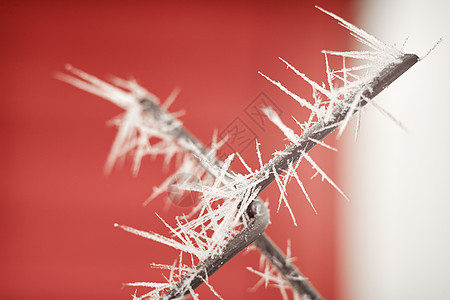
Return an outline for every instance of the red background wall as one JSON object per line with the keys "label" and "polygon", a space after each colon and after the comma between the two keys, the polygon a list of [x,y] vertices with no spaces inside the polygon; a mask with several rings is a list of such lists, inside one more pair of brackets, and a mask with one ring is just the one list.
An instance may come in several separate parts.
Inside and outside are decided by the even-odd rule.
{"label": "red background wall", "polygon": [[[110,103],[56,80],[54,76],[67,62],[102,78],[111,74],[127,78],[135,78],[145,87],[164,99],[175,86],[183,89],[173,109],[188,109],[183,124],[207,144],[215,127],[221,131],[238,116],[255,132],[262,145],[263,159],[269,159],[273,150],[283,148],[283,137],[274,127],[258,128],[244,112],[245,107],[263,90],[281,109],[286,121],[291,113],[300,119],[305,116],[294,102],[257,74],[260,70],[307,97],[311,90],[285,68],[278,58],[282,57],[317,81],[325,81],[322,49],[348,50],[348,34],[331,19],[313,8],[317,4],[351,21],[353,17],[351,2],[299,1],[273,3],[257,1],[221,4],[204,1],[160,3],[155,1],[128,2],[30,1],[2,1],[0,5],[0,81],[2,86],[1,133],[0,218],[1,245],[0,252],[0,296],[4,299],[40,299],[73,298],[128,299],[135,289],[121,286],[126,281],[163,281],[158,271],[148,269],[149,262],[172,263],[177,253],[150,241],[119,231],[112,226],[114,222],[163,233],[167,232],[152,212],[162,211],[163,199],[159,198],[144,208],[141,204],[151,192],[152,186],[160,183],[168,173],[161,170],[161,160],[145,160],[138,178],[132,178],[128,163],[115,169],[110,176],[103,176],[103,166],[116,130],[104,124],[121,111]],[[294,228],[284,207],[276,215],[277,191],[273,186],[263,193],[263,198],[270,201],[273,220],[267,231],[283,250],[289,237],[292,241],[293,255],[297,257],[296,263],[326,298],[336,299],[339,274],[336,258],[337,241],[335,203],[344,200],[329,186],[317,179],[304,181],[319,213],[315,215],[297,186],[292,186],[288,192],[300,227]],[[257,255],[250,253],[235,258],[210,280],[225,299],[272,299],[280,297],[276,289],[260,290],[253,294],[247,291],[259,278],[244,269],[248,264],[257,267]],[[334,178],[336,154],[316,148],[311,154],[330,175]],[[253,145],[241,153],[256,168]],[[160,213],[168,220],[179,210]],[[214,297],[205,290],[203,300]],[[304,180],[313,173],[305,169]]]}

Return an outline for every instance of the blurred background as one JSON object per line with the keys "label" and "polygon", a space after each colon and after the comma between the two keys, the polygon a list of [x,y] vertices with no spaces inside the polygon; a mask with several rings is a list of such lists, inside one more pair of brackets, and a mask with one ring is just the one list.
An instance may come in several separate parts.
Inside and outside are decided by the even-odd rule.
{"label": "blurred background", "polygon": [[[314,172],[306,167],[300,174],[319,214],[314,213],[299,188],[292,185],[287,192],[299,226],[294,226],[285,207],[276,213],[278,190],[272,185],[261,196],[269,202],[272,223],[266,231],[283,250],[290,238],[295,263],[326,299],[450,299],[450,291],[446,289],[447,271],[450,267],[450,209],[448,188],[450,163],[447,116],[450,106],[444,89],[450,64],[448,57],[448,5],[437,1],[280,1],[219,2],[93,1],[4,1],[0,2],[0,71],[4,106],[1,112],[0,232],[2,239],[0,251],[0,295],[2,299],[79,299],[129,299],[135,291],[122,283],[138,281],[164,281],[160,271],[148,268],[151,262],[171,264],[179,254],[166,247],[121,231],[112,226],[117,223],[161,233],[168,232],[155,215],[155,210],[168,221],[185,210],[175,206],[165,209],[164,195],[142,207],[153,186],[160,184],[174,169],[174,163],[164,170],[161,159],[145,159],[137,177],[132,177],[130,160],[117,167],[107,177],[102,170],[116,131],[106,123],[122,111],[111,103],[54,79],[67,62],[105,80],[115,76],[136,81],[164,100],[174,88],[181,87],[181,93],[173,105],[173,110],[186,109],[187,113],[182,119],[185,126],[207,145],[215,128],[221,134],[236,123],[247,129],[251,143],[236,150],[254,167],[258,166],[253,142],[256,138],[262,145],[263,160],[267,161],[273,152],[284,147],[283,137],[274,127],[255,118],[250,112],[254,104],[264,101],[276,106],[283,119],[291,126],[290,114],[301,120],[307,116],[293,101],[259,75],[260,71],[281,82],[298,94],[308,98],[312,90],[283,65],[281,57],[318,82],[326,81],[322,49],[349,50],[358,46],[338,23],[313,7],[318,5],[365,29],[386,42],[401,46],[408,36],[405,50],[423,56],[441,37],[445,40],[426,59],[415,66],[378,97],[378,101],[408,128],[408,134],[376,111],[367,109],[363,115],[358,142],[354,142],[355,125],[350,126],[342,138],[328,137],[326,142],[340,149],[338,153],[317,147],[310,154],[353,200],[347,203],[331,186],[317,178],[307,180]],[[277,288],[249,290],[260,278],[245,269],[247,265],[257,269],[259,256],[254,250],[235,257],[209,280],[224,299],[281,299]],[[203,300],[215,297],[203,286],[199,291]]]}

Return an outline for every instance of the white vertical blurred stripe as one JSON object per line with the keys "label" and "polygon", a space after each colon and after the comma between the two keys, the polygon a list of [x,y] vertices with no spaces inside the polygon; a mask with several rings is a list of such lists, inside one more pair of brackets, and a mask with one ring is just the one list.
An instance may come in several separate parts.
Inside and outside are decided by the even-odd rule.
{"label": "white vertical blurred stripe", "polygon": [[410,133],[406,133],[391,121],[383,116],[372,107],[366,109],[362,117],[361,130],[357,143],[353,142],[354,125],[349,127],[343,140],[345,157],[340,164],[341,176],[347,179],[345,186],[353,201],[341,205],[341,276],[343,284],[341,299],[357,300],[402,299],[450,299],[450,67],[450,1],[386,1],[371,0],[359,4],[357,24],[383,41],[401,46],[405,39],[410,36],[404,50],[423,56],[442,36],[443,42],[428,57],[416,65],[377,98],[377,102],[390,112],[408,128]]}

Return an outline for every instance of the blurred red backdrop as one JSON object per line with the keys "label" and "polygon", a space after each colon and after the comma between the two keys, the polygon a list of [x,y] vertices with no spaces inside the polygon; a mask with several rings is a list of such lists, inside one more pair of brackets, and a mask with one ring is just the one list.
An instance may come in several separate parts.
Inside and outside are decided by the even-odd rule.
{"label": "blurred red backdrop", "polygon": [[[126,281],[163,281],[159,271],[148,269],[151,262],[172,263],[177,254],[166,247],[123,232],[113,227],[114,222],[163,233],[168,232],[153,214],[157,210],[168,220],[178,211],[174,206],[167,212],[162,211],[164,199],[159,198],[144,208],[141,204],[151,192],[170,172],[162,170],[162,161],[145,159],[138,177],[131,176],[130,163],[115,168],[110,176],[103,175],[103,166],[116,130],[104,124],[121,111],[104,100],[56,80],[54,76],[67,63],[106,79],[109,74],[134,79],[161,98],[166,98],[173,88],[181,86],[181,93],[173,106],[174,110],[186,108],[188,114],[182,119],[186,127],[205,143],[209,143],[213,129],[224,130],[237,116],[253,131],[262,145],[263,159],[268,160],[275,149],[282,149],[283,136],[273,127],[260,128],[245,114],[245,109],[262,90],[282,111],[286,121],[291,113],[301,119],[304,115],[297,104],[256,73],[260,70],[305,96],[312,91],[277,59],[282,57],[317,81],[325,81],[322,49],[348,50],[350,37],[337,23],[314,8],[317,4],[351,21],[353,17],[352,0],[342,1],[289,1],[273,3],[261,1],[220,3],[206,1],[161,3],[154,1],[90,1],[2,1],[0,5],[1,79],[4,105],[0,113],[2,145],[1,150],[1,264],[0,297],[4,299],[72,299],[129,299],[135,290],[121,285]],[[315,215],[298,187],[293,186],[288,192],[299,227],[294,227],[285,207],[276,215],[278,194],[273,186],[261,195],[270,201],[272,223],[266,232],[285,250],[287,238],[291,239],[296,263],[326,298],[335,300],[338,287],[336,201],[343,201],[331,187],[317,178],[305,183],[319,213]],[[210,279],[216,289],[225,299],[280,299],[277,289],[247,291],[259,278],[244,269],[248,264],[257,267],[258,256],[254,253],[238,255]],[[322,149],[314,149],[311,154],[334,179],[336,155]],[[241,153],[254,167],[257,163],[253,144]],[[204,300],[214,296],[201,287]]]}

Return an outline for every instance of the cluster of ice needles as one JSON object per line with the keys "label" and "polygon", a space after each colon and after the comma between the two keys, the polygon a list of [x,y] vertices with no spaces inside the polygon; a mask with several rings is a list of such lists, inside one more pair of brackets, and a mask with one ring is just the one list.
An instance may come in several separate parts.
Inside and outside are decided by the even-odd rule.
{"label": "cluster of ice needles", "polygon": [[[289,211],[294,224],[298,224],[290,207],[286,191],[287,184],[293,179],[297,182],[311,206],[316,211],[302,181],[297,172],[299,164],[306,160],[315,171],[347,198],[339,188],[303,149],[296,159],[292,159],[295,147],[318,144],[332,150],[337,150],[315,137],[319,132],[340,126],[339,135],[343,132],[353,115],[359,113],[362,101],[366,101],[387,114],[380,106],[364,95],[364,91],[371,89],[371,83],[378,74],[389,65],[399,63],[403,53],[393,47],[386,45],[367,33],[333,14],[320,8],[319,9],[334,18],[370,50],[363,51],[323,51],[327,79],[326,83],[318,84],[284,60],[280,58],[286,67],[312,86],[312,100],[308,100],[292,92],[282,84],[261,73],[260,74],[295,100],[301,106],[310,111],[310,116],[303,122],[296,121],[298,129],[288,128],[272,108],[264,109],[265,114],[284,134],[291,144],[283,151],[275,152],[272,159],[264,165],[257,142],[256,148],[260,166],[259,170],[252,170],[238,153],[232,154],[223,162],[219,162],[214,153],[225,141],[218,141],[214,134],[211,150],[206,150],[185,136],[181,121],[177,119],[183,112],[168,113],[168,109],[179,91],[172,93],[162,105],[159,99],[133,81],[114,78],[111,84],[70,66],[66,68],[72,75],[59,74],[59,78],[82,89],[106,99],[125,110],[111,121],[119,129],[106,164],[106,170],[110,171],[114,165],[129,153],[133,155],[133,173],[137,174],[144,156],[162,155],[167,163],[177,156],[179,168],[159,186],[155,188],[147,202],[169,189],[174,183],[174,175],[186,173],[197,180],[187,180],[177,185],[178,189],[186,193],[194,192],[200,195],[199,200],[190,213],[176,217],[175,224],[171,225],[158,215],[156,215],[169,231],[169,236],[115,224],[123,230],[179,250],[180,256],[173,265],[152,263],[152,267],[169,271],[164,282],[134,282],[127,285],[148,288],[152,291],[139,296],[134,295],[135,299],[160,298],[169,290],[176,288],[182,290],[182,294],[190,293],[194,299],[199,298],[187,281],[179,284],[184,277],[193,272],[198,265],[211,257],[219,257],[227,243],[241,231],[248,221],[247,208],[256,199],[263,188],[263,183],[269,180],[275,181],[280,191],[278,210],[283,203]],[[263,271],[248,269],[262,278],[259,284],[272,282],[280,289],[283,299],[287,299],[286,291],[290,286],[274,267],[265,261],[261,266]],[[244,175],[232,172],[229,165],[237,158],[249,173]],[[342,66],[335,70],[329,64],[329,56],[339,56],[342,60]],[[204,281],[215,295],[221,298],[204,277]],[[362,64],[354,64],[354,60],[362,60]],[[337,116],[344,111],[346,116]],[[279,161],[285,165],[282,169]]]}

